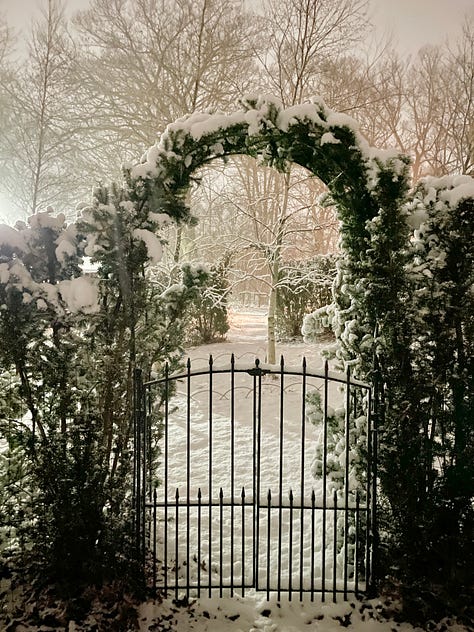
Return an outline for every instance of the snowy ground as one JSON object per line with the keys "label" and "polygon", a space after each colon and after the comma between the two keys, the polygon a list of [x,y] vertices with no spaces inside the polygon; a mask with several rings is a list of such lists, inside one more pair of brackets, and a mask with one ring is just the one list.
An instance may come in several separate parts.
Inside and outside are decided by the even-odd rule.
{"label": "snowy ground", "polygon": [[[163,507],[158,509],[157,559],[167,561],[169,586],[177,582],[184,587],[186,578],[194,584],[209,582],[216,587],[222,579],[224,585],[254,585],[253,572],[257,573],[259,589],[317,590],[344,589],[344,576],[351,589],[354,579],[352,549],[345,560],[343,546],[344,512],[332,510],[332,494],[324,501],[322,481],[312,475],[314,447],[319,441],[320,430],[308,421],[302,407],[308,393],[317,390],[324,396],[324,383],[320,348],[300,344],[286,345],[280,349],[285,358],[285,370],[295,372],[282,378],[278,373],[262,376],[259,380],[247,373],[218,373],[230,367],[230,355],[234,354],[236,370],[254,366],[255,357],[264,358],[264,313],[239,313],[226,343],[196,348],[189,351],[191,361],[189,377],[178,382],[177,393],[170,401],[168,427],[161,445],[168,445],[159,472],[158,502],[165,503],[165,492],[170,504],[166,515]],[[328,383],[328,398],[332,408],[344,405],[344,385]],[[214,358],[212,380],[207,372],[210,353]],[[308,355],[304,381],[301,374],[303,355]],[[338,550],[338,564],[334,573],[333,552],[335,545]],[[258,513],[252,504],[256,496],[260,499]],[[184,575],[178,578],[176,557]],[[351,519],[355,514],[354,497],[352,502]],[[197,505],[198,489],[203,502]],[[257,560],[256,571],[252,567],[253,559]],[[163,569],[158,574],[162,586]]]}
{"label": "snowy ground", "polygon": [[[383,604],[378,600],[362,603],[355,601],[334,604],[308,601],[300,602],[283,599],[278,602],[274,596],[268,601],[260,594],[253,593],[244,598],[233,598],[215,599],[203,598],[187,607],[177,607],[170,599],[160,603],[147,602],[139,608],[140,632],[184,632],[190,630],[198,632],[340,632],[344,629],[360,632],[412,632],[422,628],[414,628],[409,624],[387,620],[382,616]],[[453,625],[448,628],[453,632],[461,632],[463,628]]]}

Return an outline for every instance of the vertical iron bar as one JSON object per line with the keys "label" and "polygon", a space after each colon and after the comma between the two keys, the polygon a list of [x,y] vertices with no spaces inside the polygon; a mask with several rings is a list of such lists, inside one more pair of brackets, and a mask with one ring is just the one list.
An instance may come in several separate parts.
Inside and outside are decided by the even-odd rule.
{"label": "vertical iron bar", "polygon": [[300,601],[303,601],[303,574],[304,552],[304,521],[305,487],[305,444],[306,438],[305,434],[306,430],[306,370],[307,366],[305,356],[302,362],[302,403],[301,426],[301,478],[300,483],[301,487],[300,528],[300,554],[299,558],[300,572],[299,578],[300,586]]}
{"label": "vertical iron bar", "polygon": [[133,531],[135,534],[136,522],[136,513],[137,491],[137,455],[138,451],[137,428],[138,427],[137,418],[137,369],[134,369],[133,376],[133,415],[132,419],[133,425],[133,470],[132,493],[133,519]]}
{"label": "vertical iron bar", "polygon": [[186,545],[186,597],[189,601],[190,569],[190,498],[191,476],[191,391],[191,361],[188,357],[187,364],[187,377],[186,381],[187,387],[186,416],[186,506],[186,524],[187,528]]}
{"label": "vertical iron bar", "polygon": [[[147,482],[149,503],[151,504],[153,500],[153,484],[152,482],[153,478],[152,474],[153,470],[152,439],[151,415],[152,409],[151,400],[150,385],[144,391],[144,395],[145,413],[147,421],[146,425],[147,427]],[[147,521],[147,534],[148,538],[147,547],[149,550],[152,546],[151,540],[152,536],[152,516],[151,513]]]}
{"label": "vertical iron bar", "polygon": [[[315,566],[315,558],[314,554],[315,544],[315,494],[314,489],[312,489],[311,498],[311,563],[311,567],[310,571],[311,575],[310,581],[311,593],[311,601],[314,602]],[[324,506],[323,510],[323,514],[325,513],[326,509]]]}
{"label": "vertical iron bar", "polygon": [[377,478],[378,474],[377,469],[378,447],[378,432],[377,428],[374,428],[373,433],[373,469],[374,467],[372,482],[372,561],[371,578],[370,591],[373,596],[376,591],[377,572],[378,538],[377,511]]}
{"label": "vertical iron bar", "polygon": [[333,602],[336,602],[337,584],[337,493],[338,492],[334,491],[333,500],[333,523],[334,527],[333,540]]}
{"label": "vertical iron bar", "polygon": [[346,403],[345,426],[345,460],[344,483],[344,502],[345,506],[344,513],[344,544],[343,579],[344,599],[347,600],[347,593],[348,577],[347,579],[348,567],[349,519],[349,473],[350,429],[351,386],[350,377],[350,368],[348,365],[346,375]]}
{"label": "vertical iron bar", "polygon": [[326,359],[324,367],[324,398],[323,421],[323,479],[322,483],[323,503],[322,526],[321,566],[322,580],[322,602],[325,602],[326,584],[326,542],[327,520],[327,465],[328,419],[328,375],[329,369],[328,362]]}
{"label": "vertical iron bar", "polygon": [[152,501],[153,493],[153,475],[152,477],[153,469],[152,430],[152,426],[150,422],[152,413],[152,399],[151,395],[150,386],[147,387],[148,396],[146,397],[147,409],[148,420],[147,424],[148,430],[148,439],[147,437],[148,445],[148,493],[150,501]]}
{"label": "vertical iron bar", "polygon": [[257,459],[256,466],[256,494],[255,498],[256,506],[256,526],[255,557],[256,567],[255,584],[257,591],[259,588],[259,575],[260,535],[260,472],[261,450],[261,412],[262,376],[260,372],[258,376],[257,409],[257,451],[256,455]]}
{"label": "vertical iron bar", "polygon": [[213,411],[212,407],[213,403],[213,359],[211,354],[209,360],[209,479],[208,483],[209,503],[208,514],[209,524],[209,567],[208,569],[209,581],[208,596],[212,597],[212,456],[213,442],[212,431]]}
{"label": "vertical iron bar", "polygon": [[157,544],[156,546],[157,528],[157,491],[155,486],[153,493],[153,541],[152,545],[153,551],[153,595],[156,596],[157,578],[157,565],[156,552]]}
{"label": "vertical iron bar", "polygon": [[280,366],[280,413],[279,436],[279,505],[278,528],[278,576],[277,585],[278,601],[280,601],[281,595],[281,583],[282,561],[282,526],[283,482],[283,431],[284,409],[284,359],[281,355]]}
{"label": "vertical iron bar", "polygon": [[378,437],[379,427],[383,427],[385,423],[385,412],[386,408],[384,383],[378,361],[377,360],[378,372],[379,391],[380,401],[378,407],[377,414],[374,419],[373,426],[374,430],[373,435],[373,478],[372,483],[373,487],[372,500],[372,523],[373,539],[372,562],[371,585],[371,590],[372,594],[376,594],[376,585],[378,574],[378,554],[379,540],[377,510],[377,492],[378,470]]}
{"label": "vertical iron bar", "polygon": [[139,431],[139,400],[138,385],[140,370],[134,368],[133,397],[133,420],[134,442],[133,467],[133,529],[135,541],[135,549],[138,562],[139,560],[139,518],[140,514],[139,497],[139,479],[138,474],[140,470],[140,459],[139,452],[140,448]]}
{"label": "vertical iron bar", "polygon": [[219,583],[219,595],[221,599],[223,595],[223,490],[221,486],[219,493],[219,547],[220,551],[219,564],[219,572],[220,576]]}
{"label": "vertical iron bar", "polygon": [[267,565],[266,572],[267,594],[267,602],[270,598],[270,585],[271,555],[271,491],[269,488],[267,498],[267,539]]}
{"label": "vertical iron bar", "polygon": [[178,599],[179,579],[179,522],[179,490],[180,489],[176,488],[175,499],[175,598]]}
{"label": "vertical iron bar", "polygon": [[359,575],[358,571],[359,563],[359,547],[360,515],[359,516],[360,508],[360,494],[358,490],[356,494],[356,499],[355,532],[355,537],[354,560],[354,588],[355,596],[358,597],[359,593],[359,581],[358,579]]}
{"label": "vertical iron bar", "polygon": [[198,501],[198,505],[197,512],[198,510],[197,523],[197,595],[200,599],[201,591],[201,547],[202,543],[201,538],[202,523],[201,519],[202,515],[202,494],[201,489],[199,486],[197,495]]}
{"label": "vertical iron bar", "polygon": [[140,414],[142,429],[142,469],[141,494],[142,498],[141,535],[141,543],[142,567],[145,568],[146,536],[146,495],[147,491],[146,487],[147,471],[147,442],[148,433],[147,426],[146,403],[146,389],[143,385],[142,375],[141,373],[140,384]]}
{"label": "vertical iron bar", "polygon": [[141,504],[142,500],[141,495],[141,416],[140,412],[141,396],[141,390],[140,386],[141,378],[141,370],[137,368],[135,372],[136,384],[136,407],[135,411],[136,415],[136,435],[137,439],[136,460],[136,543],[138,560],[141,561],[140,549],[141,539]]}
{"label": "vertical iron bar", "polygon": [[253,468],[252,475],[253,498],[252,517],[253,558],[252,559],[253,578],[252,583],[256,586],[257,576],[257,570],[258,566],[255,553],[258,548],[256,541],[256,513],[256,497],[257,493],[256,489],[257,485],[257,443],[257,373],[259,369],[259,360],[258,357],[255,361],[255,371],[253,374],[252,385],[253,389],[252,402],[252,438],[253,442],[252,449],[252,464]]}
{"label": "vertical iron bar", "polygon": [[372,418],[375,413],[373,409],[376,405],[376,396],[372,397],[372,389],[370,389],[368,395],[367,426],[367,475],[366,498],[366,521],[365,544],[365,588],[366,592],[370,591],[371,572],[372,560],[371,550],[372,544],[371,534],[372,528],[371,522],[372,516],[371,510],[372,502],[372,471],[373,465],[372,442]]}
{"label": "vertical iron bar", "polygon": [[292,574],[293,552],[293,493],[292,489],[290,487],[289,496],[289,542],[288,565],[288,585],[289,601],[292,601]]}
{"label": "vertical iron bar", "polygon": [[241,541],[242,547],[242,556],[241,560],[242,566],[241,570],[242,578],[242,597],[246,596],[245,595],[245,490],[242,486],[241,498],[242,514],[242,532],[241,537],[242,543]]}
{"label": "vertical iron bar", "polygon": [[169,416],[169,365],[166,361],[165,368],[164,403],[165,404],[164,421],[164,586],[165,596],[167,596],[168,584],[168,460]]}
{"label": "vertical iron bar", "polygon": [[234,593],[234,521],[235,475],[235,362],[234,353],[231,356],[231,395],[230,406],[231,442],[231,496],[230,519],[231,523],[230,532],[230,568],[230,596],[233,597]]}

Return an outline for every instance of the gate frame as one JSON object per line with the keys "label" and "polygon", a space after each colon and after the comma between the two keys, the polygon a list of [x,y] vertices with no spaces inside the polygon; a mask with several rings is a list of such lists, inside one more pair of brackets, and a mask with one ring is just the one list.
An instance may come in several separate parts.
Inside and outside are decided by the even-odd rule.
{"label": "gate frame", "polygon": [[[323,373],[306,372],[306,359],[303,358],[302,371],[285,370],[283,355],[279,365],[261,365],[258,359],[246,368],[236,368],[233,353],[229,368],[214,369],[212,354],[209,358],[209,369],[191,370],[191,360],[187,361],[187,370],[169,376],[169,367],[166,363],[163,377],[144,382],[142,369],[136,368],[133,375],[133,457],[132,526],[136,557],[144,575],[147,556],[147,510],[151,510],[152,518],[156,530],[157,506],[164,507],[164,521],[168,520],[169,497],[168,486],[164,485],[164,503],[157,503],[157,490],[147,489],[148,460],[150,455],[149,438],[150,428],[147,422],[147,392],[152,385],[165,383],[164,408],[168,420],[169,383],[199,375],[210,375],[209,391],[212,399],[212,374],[225,374],[246,373],[254,378],[254,399],[256,381],[258,377],[259,401],[257,405],[261,406],[261,378],[265,375],[301,375],[305,381],[308,376],[324,380],[325,390],[324,421],[324,435],[327,436],[327,384],[332,383],[346,384],[346,453],[344,494],[345,498],[344,507],[338,507],[335,491],[333,502],[334,513],[343,509],[345,522],[344,541],[347,544],[348,503],[349,417],[351,386],[365,389],[368,395],[367,424],[367,476],[366,487],[367,501],[364,508],[359,506],[359,495],[357,491],[355,515],[357,519],[361,510],[366,512],[367,520],[365,540],[366,546],[365,591],[358,591],[356,579],[355,593],[371,597],[376,595],[378,549],[377,498],[377,486],[378,478],[377,465],[378,423],[384,409],[384,391],[376,372],[373,386],[351,378],[349,366],[346,373],[330,373],[326,359]],[[260,490],[260,437],[253,436],[254,461],[257,453],[257,468],[253,467],[253,482],[254,490],[252,503],[246,503],[244,487],[241,495],[242,503],[238,505],[232,495],[231,509],[253,506],[254,553],[252,586],[244,583],[230,586],[232,597],[236,588],[241,588],[243,597],[246,589],[251,587],[258,591],[258,565],[260,510],[266,508],[282,509],[280,487],[280,505],[272,505],[269,496],[266,505],[261,505]],[[311,589],[311,601],[317,592],[325,602],[325,595],[332,593],[334,602],[337,594],[343,593],[344,599],[348,598],[347,574],[344,575],[344,590],[336,589],[335,576],[333,589],[325,589],[325,552],[323,552],[322,590]],[[218,590],[222,598],[223,588],[221,573],[220,584],[206,587],[189,585],[189,577],[186,585],[169,586],[165,578],[164,593],[173,588],[178,599],[178,591],[185,589],[187,599],[191,589],[198,589],[198,597],[202,588],[208,588],[210,597],[213,590]],[[311,506],[294,507],[302,509],[323,510],[323,542],[325,541],[326,512],[332,508],[327,506],[327,488],[323,484],[323,504],[318,508],[314,503],[314,490]],[[157,590],[156,536],[154,532],[152,545],[153,565],[153,595]],[[209,482],[209,503],[202,506],[223,508],[222,491],[218,503],[212,504],[212,467],[210,467]],[[288,592],[290,601],[292,592],[302,594],[307,591],[300,588],[292,591],[290,579],[289,591],[280,587],[280,576],[278,590],[266,588],[268,599],[270,592],[277,592],[279,600],[281,592]],[[253,422],[253,432],[261,433],[261,407],[257,413],[258,423]],[[186,503],[188,510],[191,505],[188,480]],[[323,466],[325,471],[327,454],[324,446]],[[294,506],[290,489],[290,511]],[[347,546],[345,550],[345,567],[347,567]],[[163,547],[167,558],[167,541]],[[165,459],[167,460],[167,445],[165,445]],[[176,508],[179,499],[177,489]],[[148,539],[152,539],[150,527]],[[279,389],[283,392],[283,381]],[[200,494],[197,502],[200,506]]]}

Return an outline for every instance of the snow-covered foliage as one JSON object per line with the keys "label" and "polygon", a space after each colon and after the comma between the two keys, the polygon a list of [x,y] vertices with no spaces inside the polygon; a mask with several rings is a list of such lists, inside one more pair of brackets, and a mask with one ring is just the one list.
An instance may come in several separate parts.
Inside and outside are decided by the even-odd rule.
{"label": "snow-covered foliage", "polygon": [[24,305],[34,304],[38,309],[45,310],[49,309],[61,314],[82,312],[84,314],[93,313],[98,310],[98,288],[96,279],[82,276],[80,266],[82,259],[81,247],[77,243],[77,232],[75,226],[66,227],[64,215],[53,216],[50,212],[46,211],[29,218],[28,225],[20,221],[15,228],[5,225],[0,225],[0,242],[3,256],[0,265],[0,280],[5,301],[0,308],[5,310],[8,306],[8,298],[19,294]]}
{"label": "snow-covered foliage", "polygon": [[[358,124],[349,116],[335,112],[326,106],[322,99],[316,98],[308,103],[285,108],[277,98],[266,96],[246,97],[241,102],[242,109],[231,114],[195,113],[170,124],[157,143],[146,152],[140,163],[128,169],[129,180],[139,195],[159,201],[163,208],[185,216],[187,211],[182,200],[193,172],[207,162],[233,154],[247,154],[280,168],[294,161],[316,173],[329,185],[334,178],[342,180],[341,186],[332,183],[332,187],[344,195],[344,187],[348,184],[340,168],[341,160],[346,160],[347,171],[355,167],[366,195],[376,194],[387,171],[394,181],[403,181],[406,174],[407,159],[395,151],[379,150],[370,147],[360,132]],[[179,210],[173,202],[182,201]]]}
{"label": "snow-covered foliage", "polygon": [[[300,337],[306,314],[311,311],[317,309],[325,310],[333,300],[331,290],[335,274],[337,256],[333,255],[318,255],[310,260],[304,261],[296,261],[282,266],[278,283],[277,304],[277,330],[280,338],[293,338]],[[318,332],[320,336],[330,332],[329,323],[324,324],[322,319],[319,324],[320,328]]]}
{"label": "snow-covered foliage", "polygon": [[[361,134],[357,123],[351,117],[330,110],[320,98],[314,98],[311,102],[286,108],[275,98],[267,96],[243,98],[240,111],[229,114],[196,113],[178,120],[169,126],[155,145],[148,150],[140,163],[127,169],[128,184],[140,200],[159,204],[161,209],[179,218],[189,217],[184,199],[194,171],[207,162],[233,154],[244,153],[281,169],[294,162],[313,172],[327,184],[332,200],[337,206],[342,223],[341,238],[343,251],[351,254],[342,257],[339,264],[338,285],[339,306],[334,315],[333,325],[343,348],[351,349],[356,338],[363,341],[367,356],[373,352],[369,337],[374,335],[375,319],[371,304],[371,295],[376,302],[377,289],[361,285],[359,269],[372,267],[374,258],[381,252],[388,258],[397,245],[382,242],[371,227],[374,222],[390,230],[394,222],[401,221],[396,213],[408,189],[408,158],[393,151],[371,148]],[[342,350],[339,355],[343,362],[354,361]],[[386,260],[386,273],[399,264]],[[396,276],[390,279],[391,284],[399,282]],[[365,296],[363,307],[358,300]],[[307,321],[305,329],[312,327]]]}
{"label": "snow-covered foliage", "polygon": [[[146,369],[167,360],[178,363],[180,323],[187,295],[186,283],[171,284],[165,292],[157,292],[147,281],[147,267],[161,258],[160,227],[163,222],[190,220],[185,198],[195,171],[207,162],[234,154],[246,154],[283,170],[293,161],[319,177],[327,186],[341,223],[341,248],[332,307],[304,323],[309,335],[329,318],[338,341],[337,358],[356,377],[385,386],[386,397],[374,420],[379,427],[380,480],[387,507],[385,569],[413,582],[425,572],[435,583],[448,574],[454,586],[463,585],[474,560],[474,552],[464,536],[473,529],[473,342],[474,337],[473,252],[474,184],[470,177],[426,179],[409,195],[408,158],[395,152],[370,148],[352,118],[330,110],[321,99],[284,109],[274,97],[253,97],[242,100],[240,110],[231,114],[194,114],[172,123],[139,163],[125,171],[126,188],[104,186],[95,191],[93,203],[83,208],[79,220],[69,227],[50,213],[36,214],[28,224],[0,228],[0,358],[5,369],[20,376],[13,389],[29,410],[30,424],[47,449],[35,455],[35,473],[43,486],[44,522],[56,528],[65,517],[70,520],[73,498],[85,503],[90,521],[89,539],[75,531],[73,550],[54,549],[54,560],[80,568],[84,558],[95,559],[98,533],[107,534],[108,515],[117,527],[125,516],[133,368],[136,363]],[[75,478],[72,490],[64,471],[86,472],[86,479]],[[97,267],[93,276],[82,271],[85,256]],[[338,414],[334,414],[334,450],[338,451]],[[158,423],[152,440],[159,440]],[[203,271],[190,275],[196,282]],[[52,531],[45,531],[45,546]]]}
{"label": "snow-covered foliage", "polygon": [[[149,282],[149,267],[161,259],[162,241],[159,230],[169,217],[144,207],[123,188],[113,185],[96,189],[92,203],[81,208],[76,222],[67,225],[63,214],[38,213],[13,228],[0,225],[0,360],[2,367],[1,433],[9,442],[1,458],[10,464],[18,462],[18,450],[28,462],[28,483],[39,492],[37,502],[28,501],[28,509],[32,512],[33,558],[52,579],[59,577],[64,582],[94,581],[103,574],[113,574],[118,559],[126,552],[130,526],[131,420],[133,393],[133,369],[137,365],[146,371],[165,362],[176,368],[180,362],[183,314],[200,276],[192,274],[177,294],[169,296]],[[0,503],[4,490],[12,487],[9,481],[0,481]],[[154,447],[159,435],[159,417],[151,440]]]}
{"label": "snow-covered foliage", "polygon": [[[473,183],[469,177],[424,180],[413,193],[409,194],[409,159],[393,151],[373,149],[366,143],[353,119],[328,109],[321,99],[284,109],[278,100],[267,96],[243,99],[240,110],[229,115],[197,113],[174,122],[137,165],[127,170],[127,182],[139,200],[158,202],[162,210],[183,219],[188,218],[185,197],[193,172],[207,162],[241,152],[283,170],[292,161],[314,173],[326,184],[341,223],[339,259],[332,306],[306,319],[304,329],[309,337],[330,321],[338,341],[336,355],[341,368],[350,366],[353,376],[385,385],[386,397],[376,419],[379,426],[381,484],[389,507],[387,533],[392,535],[392,550],[384,561],[387,567],[397,558],[399,572],[412,580],[427,566],[452,570],[455,563],[446,554],[457,538],[442,531],[448,507],[455,508],[453,522],[461,531],[473,523],[474,472],[467,462],[472,456],[472,428],[467,421],[472,415],[472,337]],[[461,503],[453,490],[461,479],[463,492]],[[442,551],[433,551],[434,541],[443,541]],[[467,566],[458,546],[455,557]],[[441,506],[443,510],[436,519],[433,513]]]}

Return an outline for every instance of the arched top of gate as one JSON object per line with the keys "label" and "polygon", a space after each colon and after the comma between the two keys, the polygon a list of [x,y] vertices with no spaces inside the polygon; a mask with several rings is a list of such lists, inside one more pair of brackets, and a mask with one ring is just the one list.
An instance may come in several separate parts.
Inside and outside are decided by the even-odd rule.
{"label": "arched top of gate", "polygon": [[151,211],[159,210],[179,221],[189,218],[189,211],[185,203],[185,197],[196,171],[213,160],[239,154],[253,157],[284,171],[292,162],[300,165],[322,180],[327,186],[343,223],[351,221],[351,217],[363,226],[388,204],[401,204],[408,188],[408,172],[409,158],[393,150],[380,150],[370,146],[360,132],[357,122],[347,115],[333,111],[318,97],[306,103],[286,108],[276,99],[267,95],[240,100],[240,109],[230,114],[194,113],[169,125],[158,141],[146,152],[140,163],[126,170],[126,177],[131,191]]}
{"label": "arched top of gate", "polygon": [[304,357],[301,365],[288,365],[284,363],[283,358],[280,364],[269,364],[261,362],[258,358],[252,362],[236,361],[232,358],[229,362],[215,363],[211,355],[207,365],[195,367],[188,357],[187,367],[174,373],[169,373],[167,365],[162,375],[154,377],[142,385],[147,387],[166,382],[183,380],[189,377],[194,377],[212,374],[219,374],[244,373],[255,377],[268,375],[301,376],[308,378],[315,378],[332,383],[344,384],[364,390],[371,390],[372,385],[351,376],[350,367],[344,372],[330,370],[327,360],[323,366],[315,367],[307,364]]}

